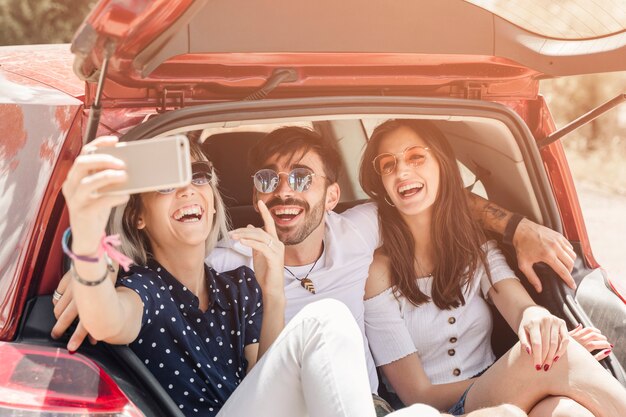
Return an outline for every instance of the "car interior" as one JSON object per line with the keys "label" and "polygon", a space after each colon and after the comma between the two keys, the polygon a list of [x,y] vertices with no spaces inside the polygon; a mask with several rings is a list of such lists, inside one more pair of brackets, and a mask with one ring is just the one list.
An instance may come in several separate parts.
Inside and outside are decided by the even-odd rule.
{"label": "car interior", "polygon": [[[525,123],[510,108],[497,104],[477,101],[471,106],[465,101],[450,99],[416,99],[381,97],[346,102],[334,98],[299,100],[291,100],[292,110],[288,111],[271,101],[239,103],[238,107],[223,108],[218,104],[181,109],[153,117],[123,133],[120,140],[127,141],[183,133],[198,141],[214,165],[220,180],[220,187],[234,228],[261,222],[253,207],[251,173],[247,166],[247,150],[263,135],[279,127],[294,125],[308,127],[334,139],[342,158],[342,172],[338,181],[342,190],[340,203],[335,210],[343,211],[368,199],[358,184],[358,171],[362,151],[374,128],[388,118],[423,118],[432,120],[445,134],[454,149],[467,189],[507,209],[522,214],[531,220],[561,231],[559,213],[535,142]],[[180,410],[127,346],[89,345],[85,343],[80,351],[101,362],[118,384],[132,391],[131,398],[154,410],[155,415],[181,416]],[[545,289],[539,295],[521,278],[522,282],[537,302],[565,320],[571,330],[579,322],[591,324],[591,320],[576,301],[576,294],[564,285],[550,268],[539,265],[536,269]],[[51,310],[52,304],[48,296],[34,298],[29,303],[27,316],[19,333],[22,340],[47,339],[54,320]],[[500,356],[516,342],[517,337],[494,308],[492,343],[496,355]],[[581,247],[572,241],[579,255],[573,275],[577,283],[594,272],[581,262]],[[608,357],[603,363],[624,385],[624,370],[617,360]],[[510,264],[520,277],[513,248],[500,244]],[[61,256],[60,248],[53,241],[50,256]],[[603,330],[611,340],[619,340],[619,335],[606,333],[616,326],[612,325]]]}

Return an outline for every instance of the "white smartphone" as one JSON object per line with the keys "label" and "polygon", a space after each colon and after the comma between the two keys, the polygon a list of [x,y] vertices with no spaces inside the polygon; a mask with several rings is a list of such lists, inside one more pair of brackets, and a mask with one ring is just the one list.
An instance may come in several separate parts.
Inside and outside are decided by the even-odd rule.
{"label": "white smartphone", "polygon": [[116,195],[140,193],[154,191],[162,189],[183,187],[189,184],[192,178],[189,145],[187,137],[183,135],[175,135],[171,136],[146,139],[129,142],[120,142],[111,147],[99,147],[93,153],[109,154],[124,161],[128,178],[125,183],[101,189],[100,193]]}

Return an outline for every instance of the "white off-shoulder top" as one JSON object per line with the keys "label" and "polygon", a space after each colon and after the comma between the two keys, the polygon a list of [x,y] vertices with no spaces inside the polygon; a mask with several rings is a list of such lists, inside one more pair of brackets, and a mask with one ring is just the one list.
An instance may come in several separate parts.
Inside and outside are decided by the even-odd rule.
{"label": "white off-shoulder top", "polygon": [[[480,263],[477,271],[465,290],[465,305],[451,310],[442,310],[431,302],[416,307],[403,297],[395,296],[391,288],[365,301],[365,321],[366,333],[375,362],[377,366],[385,365],[417,352],[422,362],[425,371],[434,385],[468,379],[491,365],[495,360],[490,341],[493,324],[492,316],[487,303],[488,293],[492,285],[483,267]],[[506,279],[517,279],[494,241],[489,241],[482,246],[486,252],[488,265],[493,283]],[[416,279],[422,292],[431,295],[433,277]]]}

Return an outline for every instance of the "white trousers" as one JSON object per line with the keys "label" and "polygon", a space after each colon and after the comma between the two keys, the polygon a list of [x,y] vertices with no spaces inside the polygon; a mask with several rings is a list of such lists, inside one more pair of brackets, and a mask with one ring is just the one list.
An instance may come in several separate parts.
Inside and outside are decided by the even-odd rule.
{"label": "white trousers", "polygon": [[[373,417],[375,413],[367,373],[361,333],[350,311],[344,304],[331,298],[307,305],[290,321],[272,345],[227,401],[217,417]],[[401,411],[402,416],[428,417],[441,415],[429,407],[423,408],[418,406],[412,414],[413,407]]]}

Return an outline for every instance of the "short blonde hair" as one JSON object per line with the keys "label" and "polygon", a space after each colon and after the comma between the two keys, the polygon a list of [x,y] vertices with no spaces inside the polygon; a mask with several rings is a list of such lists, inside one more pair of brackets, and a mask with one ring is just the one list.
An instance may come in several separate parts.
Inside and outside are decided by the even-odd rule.
{"label": "short blonde hair", "polygon": [[[143,208],[140,194],[133,194],[128,202],[113,209],[109,219],[108,228],[109,234],[119,234],[121,241],[120,251],[131,259],[138,265],[146,265],[148,260],[152,253],[150,242],[145,231],[137,228],[137,223]],[[212,228],[206,240],[205,247],[205,255],[209,254],[216,246],[219,239],[224,238],[230,227],[229,221],[224,204],[218,189],[218,178],[214,171],[210,183],[213,194],[214,205],[215,211]],[[210,162],[197,143],[190,140],[190,151],[192,158],[198,161],[205,161]]]}

